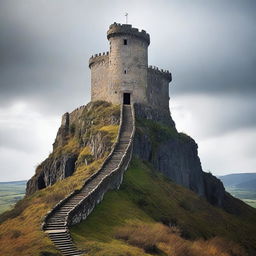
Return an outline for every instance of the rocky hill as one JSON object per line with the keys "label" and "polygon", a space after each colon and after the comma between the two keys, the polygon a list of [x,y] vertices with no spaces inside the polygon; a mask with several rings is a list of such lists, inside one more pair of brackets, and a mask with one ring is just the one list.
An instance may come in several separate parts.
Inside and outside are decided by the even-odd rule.
{"label": "rocky hill", "polygon": [[[145,163],[147,168],[139,163],[140,172],[134,174],[140,181],[144,169],[147,174],[141,181],[140,187],[130,187],[129,181],[124,183],[124,189],[129,188],[126,196],[136,199],[136,208],[127,209],[127,218],[132,219],[135,211],[143,209],[150,218],[158,223],[162,223],[167,226],[174,225],[182,230],[181,239],[208,238],[216,236],[223,236],[243,246],[252,256],[255,251],[256,229],[255,210],[229,195],[225,190],[220,180],[208,173],[203,172],[197,150],[197,145],[193,139],[182,133],[178,133],[174,123],[169,113],[160,112],[154,109],[136,104],[135,108],[136,116],[136,131],[135,135],[133,157]],[[54,246],[46,235],[40,229],[45,214],[55,205],[73,191],[82,187],[86,179],[95,173],[109,153],[118,133],[118,126],[120,118],[120,107],[106,102],[94,102],[79,108],[72,112],[63,115],[62,122],[53,145],[53,151],[46,160],[37,167],[35,175],[28,181],[26,197],[16,205],[14,209],[0,216],[1,225],[0,230],[1,242],[5,245],[0,247],[1,255],[29,255],[59,255]],[[84,226],[83,222],[73,234],[79,244],[86,236],[80,228]],[[158,195],[155,201],[149,201],[147,194],[153,197],[159,183],[163,185],[164,190],[158,191]],[[240,236],[232,237],[233,228],[243,230],[244,239]],[[155,178],[145,187],[144,181],[153,175]],[[112,230],[110,219],[104,224],[106,229]],[[113,201],[105,215],[112,214]],[[166,205],[160,202],[160,198],[165,198]],[[121,192],[119,203],[124,199]],[[212,214],[217,214],[219,218],[213,218]],[[90,216],[84,223],[90,223]],[[108,240],[116,234],[109,234]],[[158,209],[161,214],[153,214]],[[198,199],[190,201],[191,196]],[[93,240],[93,231],[89,234]],[[228,255],[246,255],[230,253]],[[161,183],[162,176],[166,182]],[[148,167],[152,172],[146,172]],[[179,200],[176,196],[184,198]],[[96,237],[98,232],[94,229]],[[113,216],[112,222],[117,217]],[[143,219],[145,215],[138,217]],[[133,199],[130,203],[134,205]],[[222,224],[226,227],[224,231]],[[146,191],[151,187],[151,191]],[[170,202],[172,206],[168,206]]]}
{"label": "rocky hill", "polygon": [[53,144],[53,151],[46,160],[41,163],[36,169],[36,174],[28,181],[27,185],[26,194],[29,195],[36,191],[52,185],[61,180],[72,175],[76,169],[82,166],[87,165],[96,160],[106,157],[109,153],[118,129],[120,114],[120,110],[119,106],[114,106],[105,102],[99,102],[95,103],[90,103],[86,106],[82,106],[70,113],[66,113],[63,115],[61,125],[59,129],[54,143]]}
{"label": "rocky hill", "polygon": [[[197,150],[197,145],[194,140],[185,134],[177,132],[174,122],[169,113],[163,113],[143,105],[135,104],[136,120],[136,131],[134,147],[134,155],[143,160],[149,161],[154,167],[158,171],[162,173],[176,183],[192,190],[201,196],[205,197],[212,204],[231,210],[230,208],[225,207],[225,202],[229,197],[225,192],[222,182],[212,175],[202,171],[201,165]],[[87,107],[81,107],[70,113],[63,114],[62,122],[53,145],[53,153],[43,162],[37,168],[35,176],[27,182],[27,195],[31,194],[37,190],[42,189],[73,174],[76,167],[82,163],[88,164],[94,160],[101,158],[109,152],[111,144],[108,139],[104,134],[103,130],[94,130],[99,124],[110,127],[118,125],[119,121],[119,113],[117,108],[115,115],[109,117],[103,113],[105,119],[98,120],[94,115],[94,106],[91,102]],[[98,102],[97,104],[102,104],[103,108],[109,103]],[[81,150],[88,152],[83,153],[83,159],[81,159]]]}
{"label": "rocky hill", "polygon": [[136,112],[136,131],[134,149],[134,155],[143,160],[151,163],[156,171],[160,172],[177,184],[181,185],[195,192],[200,196],[204,197],[213,205],[221,207],[227,211],[233,213],[240,213],[240,207],[236,204],[237,200],[231,197],[225,190],[221,181],[210,173],[203,172],[197,150],[198,146],[194,140],[186,134],[177,132],[174,121],[172,119],[169,113],[162,114],[155,110],[145,106],[136,104],[135,108]]}
{"label": "rocky hill", "polygon": [[244,208],[241,215],[230,214],[218,207],[214,207],[195,193],[173,182],[157,171],[149,162],[134,158],[125,175],[123,183],[119,191],[112,191],[107,194],[103,201],[86,220],[71,228],[71,233],[78,246],[90,256],[115,255],[147,256],[152,255],[183,256],[236,256],[255,255],[256,251],[256,217],[254,209],[243,204],[239,207]]}

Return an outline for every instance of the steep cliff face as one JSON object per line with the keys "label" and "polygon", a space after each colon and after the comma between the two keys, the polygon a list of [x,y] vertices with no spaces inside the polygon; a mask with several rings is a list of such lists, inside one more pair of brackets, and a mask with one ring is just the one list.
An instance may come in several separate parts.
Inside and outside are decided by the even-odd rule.
{"label": "steep cliff face", "polygon": [[201,196],[205,197],[211,204],[223,207],[225,195],[226,195],[225,190],[221,181],[210,174],[203,172],[197,150],[197,145],[192,138],[182,133],[178,133],[175,127],[175,124],[169,113],[165,113],[136,104],[135,108],[136,112],[136,133],[134,147],[134,154],[140,158],[151,163],[155,169],[159,171],[176,183],[192,190]]}
{"label": "steep cliff face", "polygon": [[46,160],[41,163],[36,169],[36,173],[28,182],[26,192],[28,195],[33,193],[37,190],[53,185],[56,182],[72,175],[76,169],[85,164],[86,165],[91,163],[92,161],[106,157],[109,153],[113,143],[117,134],[120,116],[120,106],[104,102],[93,102],[79,108],[70,113],[65,113],[62,118],[61,126],[58,131],[53,147],[53,151]]}
{"label": "steep cliff face", "polygon": [[[134,155],[152,164],[156,170],[162,173],[176,183],[192,190],[201,196],[205,197],[211,204],[225,208],[230,200],[221,181],[212,175],[208,173],[203,172],[197,150],[197,145],[193,139],[185,134],[177,132],[169,111],[158,110],[141,104],[135,104],[136,120],[136,130],[134,146]],[[92,161],[106,157],[110,151],[112,146],[113,140],[117,133],[120,115],[119,106],[115,106],[105,102],[94,102],[79,108],[70,113],[65,113],[62,118],[61,126],[58,131],[53,147],[53,151],[46,160],[39,165],[36,170],[36,174],[28,181],[27,188],[27,194],[31,194],[36,191],[52,185],[56,182],[72,175],[79,166],[90,164]]]}

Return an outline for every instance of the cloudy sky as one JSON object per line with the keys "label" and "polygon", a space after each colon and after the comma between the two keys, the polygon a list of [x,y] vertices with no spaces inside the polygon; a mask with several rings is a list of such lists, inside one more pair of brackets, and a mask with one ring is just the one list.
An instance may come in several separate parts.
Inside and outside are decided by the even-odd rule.
{"label": "cloudy sky", "polygon": [[106,34],[109,25],[114,22],[125,23],[124,13],[129,12],[129,23],[150,33],[151,37],[151,44],[149,48],[149,64],[170,70],[174,76],[170,88],[170,108],[178,129],[192,136],[199,144],[199,153],[204,170],[209,171],[217,175],[238,172],[255,172],[256,159],[255,155],[256,149],[256,43],[256,0],[208,0],[172,0],[131,0],[127,1],[113,0],[21,0],[0,0],[0,181],[27,179],[33,175],[35,166],[50,153],[62,114],[88,102],[90,98],[90,75],[88,65],[88,59],[92,54],[108,50]]}

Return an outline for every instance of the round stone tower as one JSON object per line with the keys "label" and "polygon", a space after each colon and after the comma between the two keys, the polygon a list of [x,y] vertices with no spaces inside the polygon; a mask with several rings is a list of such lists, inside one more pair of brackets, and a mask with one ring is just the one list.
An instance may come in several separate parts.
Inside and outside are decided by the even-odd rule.
{"label": "round stone tower", "polygon": [[107,35],[110,44],[109,59],[109,89],[112,94],[111,101],[114,103],[118,103],[122,102],[127,103],[131,102],[142,103],[147,103],[147,95],[146,91],[147,87],[148,52],[148,47],[150,43],[150,36],[144,30],[140,31],[136,28],[134,28],[130,25],[126,24],[119,24],[115,23],[110,26]]}
{"label": "round stone tower", "polygon": [[109,40],[110,50],[107,52],[96,54],[91,57],[89,61],[89,66],[91,70],[91,100],[94,101],[102,100],[116,104],[125,104],[138,103],[146,105],[156,109],[169,112],[169,84],[172,79],[171,73],[167,70],[160,69],[152,66],[148,66],[148,47],[150,43],[150,35],[143,30],[140,31],[128,24],[121,24],[113,23],[107,32],[107,39]]}
{"label": "round stone tower", "polygon": [[148,65],[148,47],[150,43],[150,36],[143,30],[140,31],[128,24],[119,24],[115,23],[110,26],[107,35],[110,44],[110,48],[109,52],[96,54],[91,57],[89,61],[89,66],[91,70],[91,101],[102,100],[116,104],[125,103],[125,104],[136,103],[142,103],[146,104],[148,101],[147,93]]}

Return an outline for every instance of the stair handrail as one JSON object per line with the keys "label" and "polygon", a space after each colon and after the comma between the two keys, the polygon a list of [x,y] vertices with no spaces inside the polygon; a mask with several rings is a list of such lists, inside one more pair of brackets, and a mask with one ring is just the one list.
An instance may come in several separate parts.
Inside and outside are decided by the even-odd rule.
{"label": "stair handrail", "polygon": [[[83,202],[85,200],[95,191],[96,191],[105,179],[112,175],[120,169],[125,161],[127,154],[128,156],[129,151],[132,151],[133,140],[135,132],[135,115],[134,108],[133,104],[131,104],[132,116],[132,121],[133,125],[131,126],[133,127],[131,135],[129,139],[129,142],[127,147],[117,167],[110,172],[109,174],[102,178],[100,182],[93,188],[87,196],[82,199],[81,200],[79,203],[72,207],[68,213],[67,214],[65,222],[65,225],[68,226],[68,220],[70,217],[70,216]],[[120,131],[122,127],[120,127],[119,131]],[[122,123],[123,125],[123,122]],[[118,140],[119,142],[119,139]]]}
{"label": "stair handrail", "polygon": [[[73,196],[76,194],[78,194],[85,186],[87,184],[97,176],[102,171],[103,167],[107,164],[113,153],[119,141],[122,127],[123,123],[123,104],[120,104],[120,116],[118,133],[115,141],[112,146],[112,147],[111,151],[107,157],[101,165],[96,172],[86,179],[85,179],[84,183],[80,189],[77,189],[73,191],[69,194],[63,199],[58,202],[50,211],[49,210],[45,216],[44,216],[42,225],[41,226],[42,230],[45,230],[47,221],[55,212]],[[67,226],[67,222],[65,222],[65,227]],[[79,203],[84,200],[85,199],[81,199],[81,200]]]}

